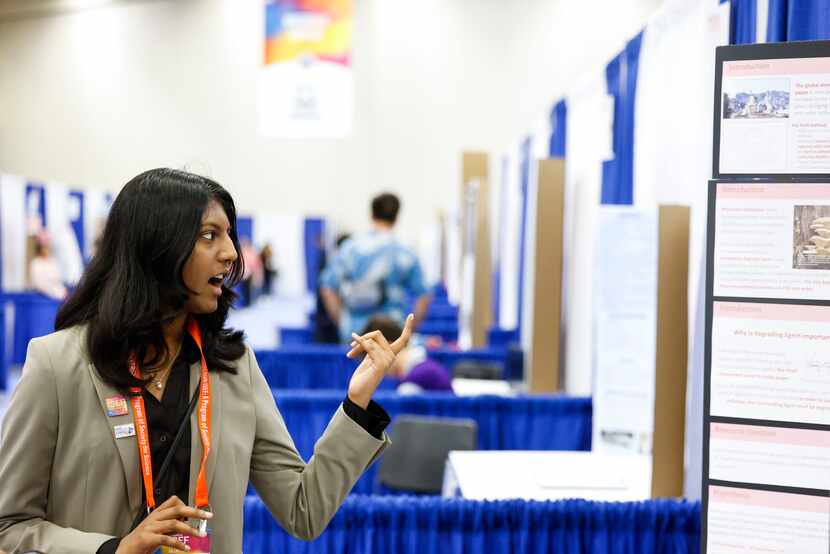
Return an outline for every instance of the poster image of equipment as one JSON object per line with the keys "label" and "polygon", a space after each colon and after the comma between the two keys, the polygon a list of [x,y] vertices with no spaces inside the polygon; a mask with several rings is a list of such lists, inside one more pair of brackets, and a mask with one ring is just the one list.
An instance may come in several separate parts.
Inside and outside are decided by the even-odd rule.
{"label": "poster image of equipment", "polygon": [[730,79],[723,84],[723,97],[722,102],[724,119],[776,119],[789,118],[790,112],[790,80],[786,78],[766,78],[762,79]]}
{"label": "poster image of equipment", "polygon": [[817,269],[826,270],[830,269],[830,206],[798,206],[794,207],[793,230],[793,269]]}

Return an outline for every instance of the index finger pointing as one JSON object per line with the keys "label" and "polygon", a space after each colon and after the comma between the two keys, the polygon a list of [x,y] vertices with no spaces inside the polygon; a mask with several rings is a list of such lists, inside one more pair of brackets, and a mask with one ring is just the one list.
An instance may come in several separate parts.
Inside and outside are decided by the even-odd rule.
{"label": "index finger pointing", "polygon": [[410,313],[406,319],[404,328],[401,336],[390,345],[394,353],[397,354],[407,346],[413,331],[414,319],[414,315]]}

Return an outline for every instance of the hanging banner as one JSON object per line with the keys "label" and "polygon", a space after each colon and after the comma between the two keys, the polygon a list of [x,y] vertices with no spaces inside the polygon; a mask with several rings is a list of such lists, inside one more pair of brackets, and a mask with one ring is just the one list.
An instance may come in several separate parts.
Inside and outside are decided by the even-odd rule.
{"label": "hanging banner", "polygon": [[353,105],[353,78],[351,66],[352,18],[352,0],[267,0],[265,6],[265,26],[264,65],[260,75],[259,104],[259,126],[261,135],[272,138],[293,139],[326,139],[347,137],[351,134]]}

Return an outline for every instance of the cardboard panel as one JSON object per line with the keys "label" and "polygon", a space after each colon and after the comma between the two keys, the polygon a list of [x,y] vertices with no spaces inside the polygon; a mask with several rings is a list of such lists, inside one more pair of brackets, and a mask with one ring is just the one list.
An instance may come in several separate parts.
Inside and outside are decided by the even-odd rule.
{"label": "cardboard panel", "polygon": [[666,205],[659,208],[658,296],[657,315],[656,372],[654,418],[652,497],[680,497],[683,491],[685,408],[688,337],[687,299],[690,210],[687,206]]}
{"label": "cardboard panel", "polygon": [[533,295],[533,308],[530,350],[527,354],[526,362],[529,390],[536,393],[556,392],[561,388],[560,368],[561,302],[564,195],[564,159],[545,159],[538,162],[538,183],[536,203],[534,264]]}

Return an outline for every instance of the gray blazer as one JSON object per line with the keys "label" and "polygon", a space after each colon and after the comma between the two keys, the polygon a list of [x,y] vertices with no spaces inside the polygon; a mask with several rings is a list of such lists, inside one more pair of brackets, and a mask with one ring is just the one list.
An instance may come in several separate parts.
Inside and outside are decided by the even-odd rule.
{"label": "gray blazer", "polygon": [[[126,416],[107,417],[105,399],[119,393],[102,381],[85,353],[85,327],[74,327],[30,342],[20,382],[13,393],[0,436],[0,550],[18,552],[32,549],[57,554],[93,553],[109,538],[126,535],[142,501],[142,485],[136,437],[115,438],[114,426],[133,422],[132,408]],[[345,414],[341,405],[318,442],[308,465],[299,456],[251,349],[236,362],[238,374],[212,373],[212,444],[206,468],[213,519],[208,522],[212,530],[212,552],[224,554],[242,552],[243,504],[249,479],[277,521],[292,535],[308,540],[320,535],[362,472],[388,444],[388,437],[378,441]],[[194,501],[196,479],[202,454],[195,409],[191,419],[190,506]],[[190,367],[191,395],[198,382],[199,362]]]}

